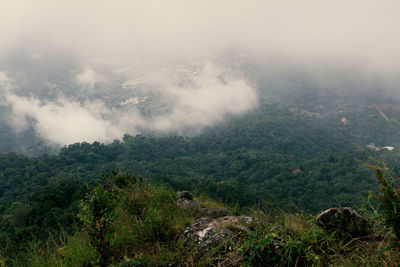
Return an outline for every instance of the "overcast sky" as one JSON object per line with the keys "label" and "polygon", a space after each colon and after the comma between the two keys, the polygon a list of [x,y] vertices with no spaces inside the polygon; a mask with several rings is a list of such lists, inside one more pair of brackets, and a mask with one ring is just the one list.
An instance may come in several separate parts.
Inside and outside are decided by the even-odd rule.
{"label": "overcast sky", "polygon": [[369,66],[382,71],[394,71],[400,67],[400,0],[304,0],[300,1],[234,0],[117,0],[2,0],[0,11],[0,28],[1,40],[0,45],[3,53],[21,44],[50,45],[73,51],[83,58],[111,58],[133,62],[152,61],[209,55],[231,47],[240,47],[261,53],[277,53],[307,61],[322,60],[347,61]]}

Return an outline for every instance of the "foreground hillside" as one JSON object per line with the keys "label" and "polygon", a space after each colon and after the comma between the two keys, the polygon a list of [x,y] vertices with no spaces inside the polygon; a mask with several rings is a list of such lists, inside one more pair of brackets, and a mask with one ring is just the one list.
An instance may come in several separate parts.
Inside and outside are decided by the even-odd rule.
{"label": "foreground hillside", "polygon": [[[35,203],[28,209],[14,206],[14,212],[2,218],[0,261],[1,266],[211,266],[324,266],[328,265],[381,266],[394,266],[399,259],[400,254],[397,248],[392,246],[394,239],[393,233],[384,226],[382,219],[374,210],[363,210],[361,217],[369,222],[361,228],[355,224],[344,225],[342,220],[339,228],[328,230],[311,216],[283,212],[278,209],[240,208],[233,204],[225,204],[201,195],[193,200],[191,194],[187,192],[176,193],[172,188],[164,185],[150,185],[132,176],[114,173],[106,175],[87,189],[80,188],[85,194],[70,196],[71,185],[69,182],[59,183],[57,188],[46,188],[40,195],[41,207],[54,206],[47,213],[39,209]],[[34,219],[38,220],[35,227],[23,224]],[[55,207],[58,201],[64,200],[65,208]],[[66,201],[69,196],[73,201]]]}

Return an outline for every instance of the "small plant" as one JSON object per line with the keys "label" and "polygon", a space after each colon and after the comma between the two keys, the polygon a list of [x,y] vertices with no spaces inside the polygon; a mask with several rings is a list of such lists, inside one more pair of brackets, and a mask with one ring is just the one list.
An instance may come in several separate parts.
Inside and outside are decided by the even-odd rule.
{"label": "small plant", "polygon": [[285,244],[276,234],[272,233],[267,233],[262,236],[261,237],[256,231],[245,243],[241,248],[239,254],[246,257],[246,263],[249,266],[267,266],[278,265],[282,260],[282,251],[285,245]]}
{"label": "small plant", "polygon": [[[326,257],[329,240],[321,229],[310,224],[299,227],[300,224],[305,224],[299,221],[295,222],[297,230],[292,229],[293,223],[283,223],[272,228],[266,225],[256,227],[253,233],[243,244],[239,250],[240,255],[245,258],[244,266],[324,266],[328,264],[329,259]],[[297,220],[297,217],[291,216],[290,218],[286,217],[285,219],[293,220]]]}
{"label": "small plant", "polygon": [[146,260],[145,258],[135,259],[130,259],[126,257],[125,257],[123,262],[119,263],[118,266],[119,267],[139,267],[146,266]]}
{"label": "small plant", "polygon": [[387,175],[387,169],[376,166],[368,165],[370,169],[374,172],[376,178],[380,184],[380,194],[374,197],[379,201],[380,206],[384,209],[385,213],[385,222],[387,226],[391,227],[394,233],[398,247],[400,248],[400,185],[399,183],[400,177],[394,178],[391,174]]}
{"label": "small plant", "polygon": [[89,237],[90,243],[96,250],[100,256],[99,266],[108,266],[112,258],[112,255],[110,247],[110,243],[107,236],[112,232],[112,222],[116,219],[117,193],[115,186],[111,179],[110,175],[105,175],[102,180],[99,181],[93,189],[86,194],[85,198],[81,201],[80,206],[81,212],[77,215],[86,227]]}
{"label": "small plant", "polygon": [[241,211],[240,206],[238,202],[237,202],[232,206],[230,208],[230,213],[235,216],[239,216],[241,213]]}

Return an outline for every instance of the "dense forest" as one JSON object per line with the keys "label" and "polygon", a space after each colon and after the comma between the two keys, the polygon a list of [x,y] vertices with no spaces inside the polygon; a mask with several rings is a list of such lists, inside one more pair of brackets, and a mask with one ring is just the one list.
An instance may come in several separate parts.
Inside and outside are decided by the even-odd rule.
{"label": "dense forest", "polygon": [[0,155],[1,211],[5,212],[13,202],[29,203],[32,194],[62,179],[69,179],[87,184],[107,170],[131,171],[134,175],[152,180],[161,180],[171,184],[178,189],[187,189],[205,193],[222,200],[247,205],[258,203],[264,205],[275,204],[292,205],[309,212],[316,212],[331,206],[359,205],[369,190],[375,188],[374,180],[364,164],[374,162],[373,156],[377,154],[390,155],[398,152],[393,151],[372,151],[354,142],[354,138],[349,138],[350,133],[336,121],[337,127],[329,127],[325,121],[311,118],[307,115],[292,113],[287,107],[266,104],[256,111],[208,130],[202,135],[193,138],[176,136],[161,137],[141,136],[134,137],[126,135],[122,141],[116,141],[107,145],[99,143],[78,143],[62,148],[57,155],[47,154],[32,158],[12,153]]}

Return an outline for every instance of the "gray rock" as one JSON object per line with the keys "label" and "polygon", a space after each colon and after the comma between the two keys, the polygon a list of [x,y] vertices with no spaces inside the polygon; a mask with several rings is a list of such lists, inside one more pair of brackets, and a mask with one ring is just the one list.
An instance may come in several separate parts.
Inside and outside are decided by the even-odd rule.
{"label": "gray rock", "polygon": [[201,218],[195,221],[186,228],[181,238],[181,242],[190,249],[190,255],[184,266],[197,266],[197,262],[208,252],[217,253],[221,257],[216,262],[212,263],[212,266],[241,266],[241,263],[245,260],[244,256],[235,254],[233,255],[225,254],[231,244],[230,241],[238,238],[242,235],[250,235],[252,227],[255,222],[253,218],[246,216],[224,216],[219,218],[205,217]]}
{"label": "gray rock", "polygon": [[181,208],[184,209],[194,209],[198,210],[199,208],[199,204],[197,202],[190,200],[181,198],[176,201],[176,205]]}
{"label": "gray rock", "polygon": [[251,232],[249,226],[253,221],[253,219],[247,216],[225,216],[220,218],[204,217],[199,219],[195,221],[190,225],[186,228],[183,234],[183,240],[187,243],[197,244],[202,248],[206,248],[214,246],[219,244],[233,237],[235,233],[237,234],[241,233],[250,234]]}
{"label": "gray rock", "polygon": [[319,226],[329,233],[335,233],[343,237],[361,237],[371,233],[372,227],[370,221],[364,216],[360,214],[352,208],[348,207],[342,208],[331,208],[321,213],[316,217],[316,221]]}

